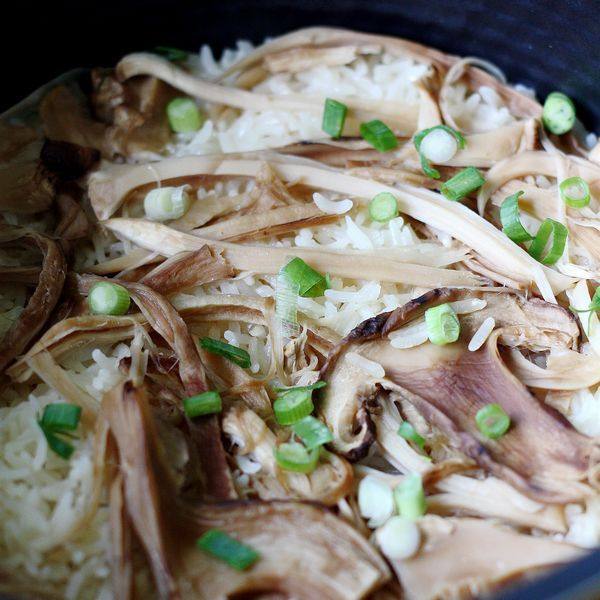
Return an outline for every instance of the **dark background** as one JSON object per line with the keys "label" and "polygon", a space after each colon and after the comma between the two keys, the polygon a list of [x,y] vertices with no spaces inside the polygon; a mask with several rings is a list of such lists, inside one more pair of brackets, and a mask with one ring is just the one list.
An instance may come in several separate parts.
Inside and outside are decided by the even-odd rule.
{"label": "dark background", "polygon": [[[590,128],[600,133],[600,0],[461,0],[340,0],[333,2],[322,0],[209,0],[185,1],[131,0],[80,1],[11,4],[13,14],[4,13],[0,38],[3,72],[0,110],[5,109],[53,77],[71,68],[112,65],[125,53],[165,44],[196,51],[205,42],[219,51],[241,37],[258,43],[267,35],[273,36],[302,26],[321,25],[340,26],[406,37],[456,54],[473,55],[491,60],[504,70],[511,81],[534,86],[542,99],[550,90],[560,89],[575,100],[581,120]],[[600,598],[600,556],[598,552],[527,588],[502,595],[503,600],[519,600]]]}
{"label": "dark background", "polygon": [[[545,0],[527,1],[505,0],[337,0],[216,0],[177,1],[101,0],[94,2],[78,1],[36,3],[22,2],[14,8],[16,15],[10,18],[3,17],[3,32],[0,41],[6,78],[2,84],[1,108],[6,108],[55,75],[74,67],[114,64],[125,52],[150,48],[156,45],[172,45],[196,51],[205,42],[219,50],[241,37],[258,43],[267,35],[275,35],[299,27],[319,24],[351,27],[367,31],[394,34],[436,46],[445,51],[490,59],[504,69],[510,80],[535,86],[541,97],[556,87],[576,99],[583,121],[590,127],[600,131],[600,54],[598,41],[600,37],[600,0]],[[18,34],[18,41],[9,35],[11,29]]]}

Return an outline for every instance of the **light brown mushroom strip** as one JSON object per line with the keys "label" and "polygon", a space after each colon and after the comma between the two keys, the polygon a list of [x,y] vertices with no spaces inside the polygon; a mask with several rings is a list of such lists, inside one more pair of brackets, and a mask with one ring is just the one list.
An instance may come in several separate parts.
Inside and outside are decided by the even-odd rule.
{"label": "light brown mushroom strip", "polygon": [[456,474],[452,474],[435,483],[437,493],[427,495],[428,510],[438,514],[446,515],[458,512],[485,517],[498,518],[518,526],[540,529],[551,532],[567,533],[563,506],[542,504],[529,499],[500,479],[493,477],[482,479]]}
{"label": "light brown mushroom strip", "polygon": [[348,64],[354,61],[358,56],[368,54],[376,54],[381,51],[381,47],[377,45],[369,46],[346,45],[327,48],[296,48],[266,55],[263,62],[267,71],[271,73],[298,73],[319,66],[339,66]]}
{"label": "light brown mushroom strip", "polygon": [[133,582],[132,543],[129,518],[126,510],[123,485],[123,476],[120,472],[115,475],[109,489],[110,551],[111,569],[113,592],[118,600],[130,600],[134,593]]}
{"label": "light brown mushroom strip", "polygon": [[75,384],[66,371],[57,364],[47,350],[37,353],[27,360],[28,365],[36,375],[50,387],[55,390],[70,403],[82,407],[82,418],[85,423],[89,424],[93,422],[94,417],[98,411],[99,407],[99,403],[90,395],[80,387]]}
{"label": "light brown mushroom strip", "polygon": [[168,551],[166,531],[168,527],[169,514],[166,510],[168,494],[174,487],[169,479],[166,469],[161,469],[161,478],[157,478],[156,465],[163,458],[157,454],[157,447],[149,443],[147,437],[158,437],[154,426],[147,397],[142,388],[134,388],[129,382],[115,387],[103,397],[102,410],[104,416],[108,421],[118,449],[120,470],[123,480],[127,514],[138,537],[148,556],[160,598],[178,598],[178,587],[173,573],[174,565]]}
{"label": "light brown mushroom strip", "polygon": [[[304,47],[334,47],[344,45],[370,46],[378,45],[394,56],[413,57],[417,62],[431,64],[441,74],[445,73],[450,67],[461,60],[460,58],[408,40],[394,37],[358,32],[345,29],[326,27],[309,27],[285,34],[260,46],[243,59],[233,65],[220,76],[221,81],[234,73],[242,72],[254,66],[270,54],[293,48]],[[538,117],[542,108],[536,101],[518,92],[514,88],[502,84],[493,76],[481,69],[469,66],[464,76],[471,89],[484,85],[494,88],[508,106],[512,114],[521,117]]]}
{"label": "light brown mushroom strip", "polygon": [[26,363],[37,354],[47,350],[56,361],[68,353],[82,348],[105,343],[114,343],[134,336],[136,326],[146,324],[141,315],[122,316],[84,315],[64,319],[51,327],[44,334],[30,349],[25,355],[21,357],[7,370],[7,374],[16,382],[25,382],[31,375],[31,370]]}
{"label": "light brown mushroom strip", "polygon": [[546,358],[546,366],[543,368],[526,359],[518,350],[514,349],[506,354],[505,358],[510,369],[519,380],[529,387],[550,390],[574,390],[592,386],[600,383],[600,367],[596,353],[585,354],[566,349],[551,353]]}
{"label": "light brown mushroom strip", "polygon": [[189,233],[213,240],[239,241],[289,233],[305,227],[314,227],[331,223],[337,220],[340,216],[324,214],[312,203],[275,208],[267,211],[236,216],[210,225],[195,229]]}
{"label": "light brown mushroom strip", "polygon": [[33,231],[3,226],[0,230],[1,241],[24,243],[28,246],[38,248],[43,254],[42,266],[36,288],[23,310],[0,342],[0,372],[3,372],[10,362],[24,350],[45,324],[56,305],[61,294],[66,275],[67,265],[63,254],[58,243],[48,237]]}
{"label": "light brown mushroom strip", "polygon": [[196,251],[175,255],[168,259],[148,273],[139,282],[165,295],[169,295],[175,292],[183,291],[191,287],[209,283],[231,277],[233,273],[231,269],[224,259],[218,255],[213,254],[207,246],[203,246]]}
{"label": "light brown mushroom strip", "polygon": [[[305,185],[335,191],[366,202],[380,192],[389,192],[396,196],[401,212],[450,234],[485,257],[496,266],[499,272],[530,285],[534,280],[545,300],[554,301],[554,295],[572,285],[573,280],[539,263],[490,223],[459,203],[448,201],[428,190],[400,184],[393,188],[375,182],[357,178],[324,168],[290,163],[272,162],[272,166],[284,181],[296,181],[301,179]],[[177,177],[190,172],[206,172],[221,174],[255,176],[262,165],[259,161],[231,160],[224,158],[184,157],[164,160],[153,164],[154,175],[139,167],[113,167],[97,175],[90,184],[90,195],[93,207],[100,218],[107,218],[116,210],[128,192],[158,176],[161,181]]]}
{"label": "light brown mushroom strip", "polygon": [[231,436],[234,441],[242,444],[237,454],[244,455],[251,454],[261,465],[261,470],[255,475],[251,476],[261,498],[267,500],[292,496],[323,503],[327,505],[334,505],[353,490],[353,474],[351,466],[342,458],[329,453],[315,470],[308,475],[283,470],[278,467],[274,457],[274,451],[277,445],[276,434],[271,431],[263,420],[250,409],[238,404],[227,411],[223,418],[223,431]]}
{"label": "light brown mushroom strip", "polygon": [[[142,75],[151,75],[192,96],[214,103],[246,110],[272,110],[305,111],[318,115],[322,113],[325,97],[311,97],[294,94],[287,94],[282,96],[262,94],[225,86],[200,79],[188,73],[162,57],[147,53],[134,53],[124,57],[117,66],[118,77],[123,80]],[[379,117],[399,132],[410,135],[414,132],[417,118],[415,106],[397,101],[369,100],[340,97],[350,110],[351,119],[357,121],[352,128],[349,120],[346,126],[356,131],[358,122]]]}
{"label": "light brown mushroom strip", "polygon": [[407,600],[430,600],[447,597],[478,597],[492,592],[498,584],[534,572],[538,569],[571,561],[583,555],[582,551],[569,545],[544,538],[520,534],[510,529],[501,527],[485,520],[462,518],[443,519],[435,516],[428,516],[418,522],[424,538],[421,551],[413,557],[403,561],[393,560],[391,564],[402,584]]}
{"label": "light brown mushroom strip", "polygon": [[[532,174],[544,175],[548,177],[556,177],[558,168],[557,157],[546,152],[540,151],[528,151],[509,157],[493,166],[487,173],[486,181],[478,193],[478,213],[483,214],[488,200],[495,191],[508,181]],[[577,175],[590,182],[600,179],[600,166],[578,157],[566,156],[571,161],[569,166],[573,175]]]}
{"label": "light brown mushroom strip", "polygon": [[293,248],[236,244],[207,239],[176,231],[162,224],[136,219],[115,218],[105,222],[105,226],[117,235],[149,250],[159,251],[165,255],[171,256],[180,252],[195,250],[205,245],[222,252],[224,257],[231,266],[237,270],[269,274],[277,274],[290,256],[300,257],[318,271],[327,272],[335,276],[354,278],[357,272],[369,273],[371,278],[383,281],[398,282],[415,285],[474,286],[483,285],[486,281],[468,272],[425,266],[402,261],[394,257],[407,251],[399,248],[397,253],[388,249],[385,254],[366,251],[337,251],[312,248]]}

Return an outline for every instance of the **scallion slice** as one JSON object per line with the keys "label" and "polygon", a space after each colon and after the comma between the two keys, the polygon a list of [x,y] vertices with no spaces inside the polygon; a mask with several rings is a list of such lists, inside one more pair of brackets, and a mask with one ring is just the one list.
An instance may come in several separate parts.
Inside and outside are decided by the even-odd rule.
{"label": "scallion slice", "polygon": [[315,468],[318,462],[320,453],[320,447],[309,451],[301,444],[294,442],[284,443],[275,449],[274,453],[277,464],[285,470],[303,473],[311,473]]}
{"label": "scallion slice", "polygon": [[566,179],[560,183],[559,188],[561,197],[567,205],[573,208],[582,208],[586,206],[590,203],[591,198],[589,185],[581,177],[575,176]]}
{"label": "scallion slice", "polygon": [[160,55],[172,62],[180,62],[186,60],[190,54],[186,51],[178,48],[166,46],[156,46],[153,51],[153,53]]}
{"label": "scallion slice", "polygon": [[82,411],[81,407],[73,404],[65,403],[48,404],[44,409],[43,415],[40,424],[42,428],[48,431],[72,431],[76,429],[79,423]]}
{"label": "scallion slice", "polygon": [[398,434],[405,439],[414,443],[418,447],[422,450],[424,449],[425,439],[417,433],[417,432],[410,422],[406,421],[403,421],[400,426],[398,430]]}
{"label": "scallion slice", "polygon": [[68,460],[75,450],[74,446],[68,442],[60,438],[55,432],[47,430],[42,426],[42,430],[46,438],[49,448],[64,459]]}
{"label": "scallion slice", "polygon": [[600,287],[597,287],[593,295],[591,303],[587,309],[577,309],[572,306],[568,308],[575,313],[582,313],[596,311],[600,311]]}
{"label": "scallion slice", "polygon": [[380,120],[376,119],[365,123],[361,123],[360,128],[360,133],[363,138],[366,141],[378,151],[383,153],[395,149],[398,145],[398,141],[392,130],[384,123]]}
{"label": "scallion slice", "polygon": [[213,338],[202,337],[199,342],[201,347],[214,354],[222,356],[234,363],[243,368],[249,368],[251,365],[251,361],[249,353],[245,350]]}
{"label": "scallion slice", "polygon": [[381,192],[372,199],[369,204],[369,213],[372,220],[380,222],[387,222],[398,216],[399,213],[397,200],[394,195],[388,192]]}
{"label": "scallion slice", "polygon": [[327,282],[324,276],[312,268],[300,258],[296,257],[289,262],[281,269],[281,273],[287,277],[291,284],[298,287],[298,294],[303,297],[315,297],[322,296],[327,288]]}
{"label": "scallion slice", "polygon": [[321,380],[306,386],[281,387],[274,386],[274,391],[278,394],[282,394],[292,390],[303,390],[312,391],[320,389],[326,386],[327,382]]}
{"label": "scallion slice", "polygon": [[186,133],[199,130],[203,123],[203,119],[199,109],[195,102],[191,98],[183,97],[172,99],[167,105],[166,110],[169,123],[172,130],[177,133]]}
{"label": "scallion slice", "polygon": [[[433,132],[443,132],[453,137],[456,144],[455,150],[464,148],[466,143],[465,139],[461,133],[445,125],[439,125],[434,127],[423,130],[417,133],[414,137],[413,143],[419,155],[423,172],[429,177],[435,179],[439,179],[441,175],[439,171],[431,166],[430,161],[437,162],[445,162],[451,158],[450,151],[442,154],[434,153],[431,149],[429,157],[421,149],[424,139]],[[441,134],[437,133],[436,136]]]}
{"label": "scallion slice", "polygon": [[183,216],[189,209],[191,201],[187,190],[189,186],[185,185],[178,187],[165,187],[153,189],[146,194],[144,201],[144,209],[146,217],[151,220],[158,221],[174,220]]}
{"label": "scallion slice", "polygon": [[196,543],[199,548],[205,552],[225,562],[230,566],[237,570],[242,571],[247,569],[253,565],[260,557],[259,553],[251,547],[240,542],[226,533],[218,529],[210,529],[199,538]]}
{"label": "scallion slice", "polygon": [[518,243],[532,240],[533,236],[529,233],[521,223],[518,204],[520,196],[524,195],[524,191],[519,191],[505,198],[500,208],[500,219],[503,227],[503,231],[513,242]]}
{"label": "scallion slice", "polygon": [[318,447],[333,441],[333,435],[329,428],[320,420],[313,416],[309,415],[293,424],[292,429],[295,435],[300,438],[308,450],[312,450]]}
{"label": "scallion slice", "polygon": [[454,201],[460,200],[483,185],[485,179],[479,170],[474,167],[467,167],[458,173],[453,177],[441,185],[440,190],[443,195],[448,199]]}
{"label": "scallion slice", "polygon": [[301,388],[292,388],[278,397],[273,404],[273,408],[276,420],[281,425],[290,425],[309,415],[313,412],[314,408],[311,396],[312,391]]}
{"label": "scallion slice", "polygon": [[446,303],[426,310],[425,315],[425,319],[428,337],[433,344],[439,345],[443,345],[454,342],[459,338],[460,332],[460,324],[457,315],[449,303]]}
{"label": "scallion slice", "polygon": [[576,113],[574,104],[570,98],[561,92],[552,92],[547,97],[544,103],[542,115],[542,120],[546,129],[552,133],[557,135],[561,135],[571,130],[575,122]]}
{"label": "scallion slice", "polygon": [[507,432],[511,423],[510,418],[501,406],[496,403],[492,403],[485,406],[478,411],[475,418],[478,429],[485,437],[492,439],[497,439]]}
{"label": "scallion slice", "polygon": [[217,391],[209,391],[183,399],[183,403],[184,411],[189,418],[193,418],[205,415],[219,413],[222,409],[222,403],[220,395]]}
{"label": "scallion slice", "polygon": [[322,125],[322,130],[333,138],[338,138],[341,136],[348,109],[346,105],[333,99],[327,98],[325,101]]}
{"label": "scallion slice", "polygon": [[88,306],[92,314],[112,315],[114,316],[123,315],[128,311],[130,304],[130,296],[127,290],[122,286],[114,283],[106,282],[97,282],[91,288],[88,295]]}
{"label": "scallion slice", "polygon": [[[537,260],[546,265],[554,265],[562,255],[564,251],[568,234],[567,228],[562,224],[552,219],[548,218],[543,221],[538,231],[529,248],[529,254]],[[551,246],[547,253],[544,255],[545,248],[551,235],[552,235],[552,241]]]}
{"label": "scallion slice", "polygon": [[420,475],[416,473],[412,473],[407,475],[404,479],[394,490],[394,498],[397,509],[400,516],[410,519],[415,519],[425,514],[427,507],[426,500]]}

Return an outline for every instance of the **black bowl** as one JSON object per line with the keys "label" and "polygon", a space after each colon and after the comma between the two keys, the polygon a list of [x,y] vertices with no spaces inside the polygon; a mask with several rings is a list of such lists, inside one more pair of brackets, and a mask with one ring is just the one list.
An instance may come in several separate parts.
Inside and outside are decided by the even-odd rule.
{"label": "black bowl", "polygon": [[[582,122],[590,130],[600,132],[600,25],[598,0],[341,0],[337,2],[322,0],[206,0],[192,1],[129,0],[89,2],[70,1],[55,3],[21,3],[5,24],[19,32],[18,42],[6,34],[0,37],[4,71],[0,109],[4,110],[53,77],[74,67],[110,65],[127,52],[167,45],[195,50],[206,42],[218,51],[239,39],[248,39],[256,43],[264,38],[309,25],[330,25],[405,37],[456,54],[477,56],[491,60],[504,70],[509,80],[535,87],[540,98],[556,88],[574,98]],[[504,591],[501,598],[515,600],[550,599],[559,600],[600,598],[600,550],[528,585]]]}

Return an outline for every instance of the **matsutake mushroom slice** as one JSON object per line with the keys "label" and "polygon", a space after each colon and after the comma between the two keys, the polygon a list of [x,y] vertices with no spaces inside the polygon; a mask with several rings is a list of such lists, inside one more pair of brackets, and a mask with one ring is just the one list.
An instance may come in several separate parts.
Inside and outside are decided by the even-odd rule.
{"label": "matsutake mushroom slice", "polygon": [[[333,446],[343,453],[368,444],[369,416],[358,374],[351,370],[347,357],[348,352],[356,353],[379,364],[386,375],[378,382],[385,387],[387,379],[396,391],[407,390],[407,399],[424,418],[442,431],[456,448],[489,472],[514,486],[530,497],[540,501],[561,503],[578,500],[591,493],[591,488],[582,481],[586,476],[593,444],[575,431],[559,413],[541,404],[505,366],[499,354],[494,335],[480,350],[469,352],[465,339],[443,346],[436,346],[428,342],[420,346],[406,349],[393,348],[386,336],[388,318],[398,327],[399,323],[393,313],[380,315],[361,324],[342,341],[330,355],[320,375],[329,384],[323,391],[319,409],[336,436]],[[499,402],[511,418],[511,428],[500,438],[492,440],[479,433],[475,418],[477,411],[488,404]],[[448,300],[448,291],[434,290],[410,302],[396,311],[404,323],[423,313],[425,309]]]}
{"label": "matsutake mushroom slice", "polygon": [[316,469],[309,475],[282,470],[277,465],[274,454],[277,444],[277,436],[267,425],[263,419],[250,409],[239,404],[231,407],[223,417],[223,429],[239,447],[237,455],[248,456],[261,466],[259,472],[249,476],[262,499],[283,499],[291,497],[319,502],[326,505],[334,505],[347,495],[352,492],[354,479],[352,468],[344,459],[332,453],[324,453]]}
{"label": "matsutake mushroom slice", "polygon": [[57,303],[63,288],[67,269],[66,261],[58,243],[46,236],[30,230],[7,226],[0,228],[0,244],[21,244],[39,249],[43,255],[42,267],[37,280],[37,286],[24,309],[0,342],[0,372],[4,371],[11,361],[23,351],[43,327]]}
{"label": "matsutake mushroom slice", "polygon": [[571,561],[583,555],[582,551],[570,545],[543,538],[520,534],[511,529],[496,525],[489,521],[467,518],[445,518],[427,516],[418,522],[424,538],[420,551],[413,557],[403,561],[392,560],[391,564],[402,584],[407,600],[425,600],[449,597],[476,597],[491,592],[500,584],[510,579],[531,575],[543,569]]}
{"label": "matsutake mushroom slice", "polygon": [[[159,595],[165,598],[224,598],[242,594],[275,592],[302,599],[329,598],[342,600],[363,598],[386,583],[390,576],[388,567],[372,546],[352,527],[330,512],[316,505],[297,502],[233,502],[206,504],[179,498],[167,464],[168,458],[157,434],[144,390],[127,383],[114,389],[105,396],[103,408],[116,443],[123,480],[126,512],[148,558]],[[259,560],[248,571],[237,571],[200,551],[194,542],[205,530],[216,528],[257,550]]]}

